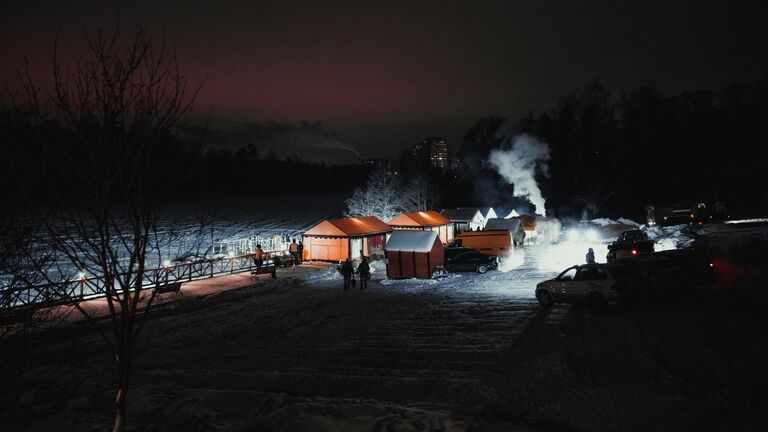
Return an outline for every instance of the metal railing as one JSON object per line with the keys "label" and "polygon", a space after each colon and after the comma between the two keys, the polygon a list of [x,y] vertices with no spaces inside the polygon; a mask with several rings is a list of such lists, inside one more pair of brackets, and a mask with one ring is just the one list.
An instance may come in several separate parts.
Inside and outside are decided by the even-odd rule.
{"label": "metal railing", "polygon": [[[113,286],[111,290],[106,286],[106,282],[102,276],[83,276],[75,279],[65,280],[55,283],[0,289],[0,310],[14,309],[29,306],[47,304],[65,304],[87,299],[102,297],[109,292],[120,292],[120,288]],[[204,279],[227,274],[232,274],[256,270],[253,253],[243,255],[231,256],[180,263],[170,263],[161,267],[145,270],[141,282],[142,289],[150,289],[169,284]],[[288,251],[266,251],[262,266],[269,266],[274,265],[274,257],[289,259]]]}

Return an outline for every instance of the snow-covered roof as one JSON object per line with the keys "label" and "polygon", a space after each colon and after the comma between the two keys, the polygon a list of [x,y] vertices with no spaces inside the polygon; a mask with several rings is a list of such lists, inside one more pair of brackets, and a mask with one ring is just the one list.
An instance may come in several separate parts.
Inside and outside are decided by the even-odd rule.
{"label": "snow-covered roof", "polygon": [[402,226],[425,227],[436,226],[450,224],[451,222],[448,218],[435,211],[429,211],[425,212],[414,212],[401,214],[387,222],[390,226]]}
{"label": "snow-covered roof", "polygon": [[374,216],[368,216],[366,217],[354,217],[326,220],[313,227],[303,234],[310,236],[332,236],[336,237],[357,236],[369,235],[390,232],[392,228]]}
{"label": "snow-covered roof", "polygon": [[492,207],[458,207],[457,210],[472,210],[476,209],[480,212],[481,216],[487,219],[491,218],[495,218],[497,217],[497,213],[495,211]]}
{"label": "snow-covered roof", "polygon": [[514,209],[504,218],[507,219],[508,219],[520,216],[519,215],[519,213],[515,210]]}
{"label": "snow-covered roof", "polygon": [[505,219],[493,218],[487,220],[485,227],[486,230],[503,229],[511,231],[517,231],[521,229],[521,219]]}
{"label": "snow-covered roof", "polygon": [[434,244],[438,239],[438,235],[436,231],[426,230],[394,230],[391,235],[385,246],[386,251],[421,252],[427,252],[431,251]]}
{"label": "snow-covered roof", "polygon": [[459,221],[464,221],[481,220],[483,217],[479,210],[476,208],[458,208],[456,209],[443,209],[441,212],[442,215],[454,222]]}

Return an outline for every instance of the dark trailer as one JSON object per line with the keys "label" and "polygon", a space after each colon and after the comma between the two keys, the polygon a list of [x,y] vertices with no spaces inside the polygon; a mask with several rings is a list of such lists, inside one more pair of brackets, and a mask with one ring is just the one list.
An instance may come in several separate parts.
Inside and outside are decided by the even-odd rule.
{"label": "dark trailer", "polygon": [[703,201],[692,201],[686,202],[651,204],[646,207],[646,214],[647,224],[650,226],[656,225],[663,226],[686,224],[702,225],[708,223],[717,223],[727,219],[727,212],[724,202],[719,202],[711,203]]}

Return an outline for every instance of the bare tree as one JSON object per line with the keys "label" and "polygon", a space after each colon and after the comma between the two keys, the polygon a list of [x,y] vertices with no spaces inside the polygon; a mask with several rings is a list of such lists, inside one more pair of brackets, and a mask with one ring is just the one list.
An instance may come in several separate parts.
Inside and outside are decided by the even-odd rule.
{"label": "bare tree", "polygon": [[346,214],[349,216],[375,216],[385,222],[393,218],[405,210],[407,205],[404,197],[403,190],[397,177],[389,174],[384,169],[380,168],[373,171],[369,176],[365,189],[356,188],[351,197],[345,201],[347,208]]}
{"label": "bare tree", "polygon": [[[190,107],[196,93],[187,91],[187,79],[180,74],[175,56],[140,30],[122,44],[119,32],[109,35],[100,32],[87,36],[89,54],[66,66],[54,55],[53,88],[49,91],[34,82],[29,73],[23,75],[27,103],[38,113],[40,123],[53,124],[61,131],[56,141],[44,143],[45,159],[60,177],[47,191],[30,191],[28,201],[43,218],[44,233],[35,240],[52,251],[55,262],[41,262],[30,256],[39,275],[47,280],[50,298],[69,299],[96,328],[113,353],[117,371],[115,432],[125,430],[127,419],[127,400],[135,344],[143,327],[156,293],[145,285],[149,265],[162,259],[162,235],[158,230],[158,210],[185,172],[169,162],[180,147],[173,139],[174,129]],[[94,320],[71,288],[71,279],[79,274],[81,278],[92,276],[101,281],[95,289],[106,297],[109,318],[106,322]]]}
{"label": "bare tree", "polygon": [[430,178],[424,175],[416,175],[408,183],[404,191],[404,195],[406,202],[407,211],[418,211],[423,212],[434,208],[437,200],[437,193],[435,185]]}

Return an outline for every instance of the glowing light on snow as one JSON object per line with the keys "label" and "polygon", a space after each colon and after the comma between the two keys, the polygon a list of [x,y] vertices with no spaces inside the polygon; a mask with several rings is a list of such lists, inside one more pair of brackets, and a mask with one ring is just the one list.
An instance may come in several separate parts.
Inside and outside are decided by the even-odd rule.
{"label": "glowing light on snow", "polygon": [[585,239],[590,242],[594,242],[599,240],[599,235],[597,231],[593,229],[588,229],[584,234]]}
{"label": "glowing light on snow", "polygon": [[586,263],[586,254],[589,248],[593,248],[595,256],[596,262],[601,263],[605,263],[608,250],[606,244],[581,241],[575,241],[571,242],[565,242],[554,245],[539,245],[537,253],[538,255],[537,264],[539,271],[546,271],[559,272],[571,266]]}
{"label": "glowing light on snow", "polygon": [[516,269],[520,267],[524,264],[525,258],[525,254],[523,248],[512,248],[503,256],[502,256],[498,270],[502,272],[507,272]]}
{"label": "glowing light on snow", "polygon": [[572,229],[567,232],[567,237],[568,241],[573,242],[575,242],[581,240],[581,235],[579,231],[575,229]]}

